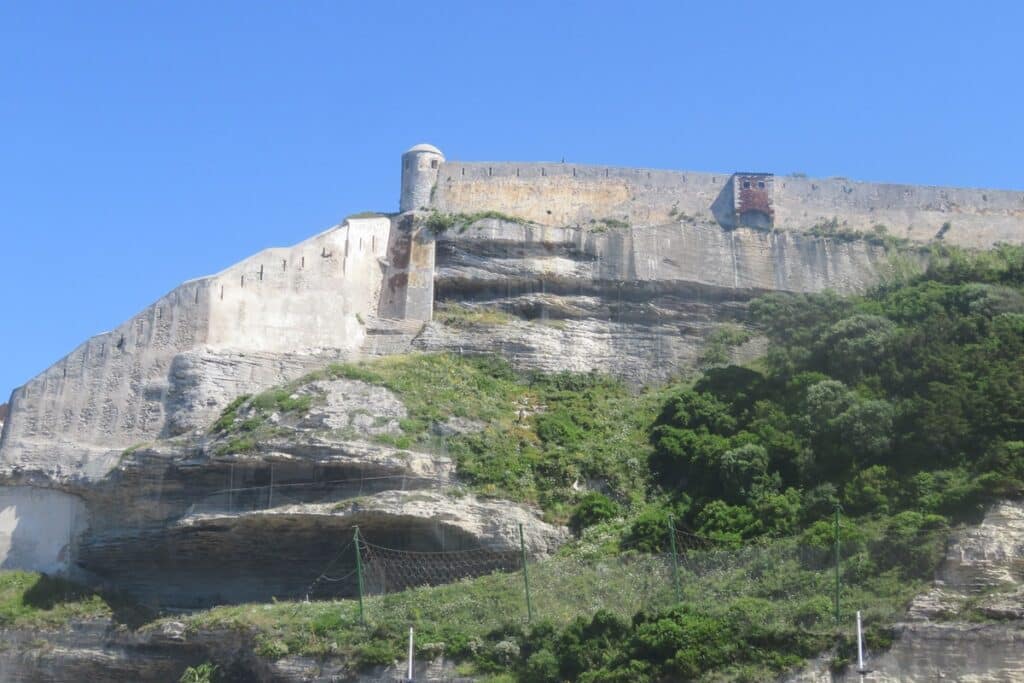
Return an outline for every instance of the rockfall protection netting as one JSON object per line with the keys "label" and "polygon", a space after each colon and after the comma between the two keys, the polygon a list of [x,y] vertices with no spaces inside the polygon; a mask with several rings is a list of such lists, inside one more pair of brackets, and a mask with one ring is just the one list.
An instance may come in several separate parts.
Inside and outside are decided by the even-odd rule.
{"label": "rockfall protection netting", "polygon": [[[527,560],[524,568],[521,550],[478,548],[439,552],[415,552],[385,547],[360,538],[358,544],[362,573],[363,620],[369,623],[417,623],[423,620],[457,620],[487,632],[512,622],[543,619],[560,625],[603,609],[628,620],[641,610],[668,608],[678,603],[713,612],[738,606],[751,611],[751,618],[795,625],[811,631],[835,633],[836,557],[834,544],[808,545],[803,537],[729,544],[676,529],[676,552],[648,552],[627,542],[615,555],[604,551]],[[948,529],[915,532],[910,538],[859,540],[840,545],[838,584],[841,629],[850,630],[855,610],[863,610],[866,619],[880,623],[898,621],[913,596],[925,588],[943,551]],[[348,569],[340,576],[326,571],[318,581],[358,580],[359,569]],[[347,602],[344,611],[352,620],[360,618],[355,601]],[[343,549],[353,567],[357,545],[354,541]]]}

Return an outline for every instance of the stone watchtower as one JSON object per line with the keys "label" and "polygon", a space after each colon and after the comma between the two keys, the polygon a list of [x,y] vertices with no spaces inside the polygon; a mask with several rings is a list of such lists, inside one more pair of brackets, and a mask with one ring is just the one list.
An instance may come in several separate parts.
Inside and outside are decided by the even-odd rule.
{"label": "stone watchtower", "polygon": [[402,156],[402,170],[401,181],[400,212],[419,210],[429,206],[432,192],[437,180],[440,166],[444,159],[442,153],[434,146],[427,144],[418,144],[406,151]]}

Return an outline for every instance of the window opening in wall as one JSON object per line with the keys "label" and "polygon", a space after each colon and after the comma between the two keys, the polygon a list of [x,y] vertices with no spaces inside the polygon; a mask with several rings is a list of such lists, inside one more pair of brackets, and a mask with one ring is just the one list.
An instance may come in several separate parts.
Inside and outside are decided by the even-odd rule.
{"label": "window opening in wall", "polygon": [[758,181],[758,186],[760,189],[764,189],[765,187],[765,182],[763,181]]}
{"label": "window opening in wall", "polygon": [[743,180],[743,188],[745,189],[749,189],[750,187],[750,182],[749,180],[745,180],[744,182]]}
{"label": "window opening in wall", "polygon": [[283,271],[287,269],[287,261],[288,260],[284,259],[282,261],[282,269]]}
{"label": "window opening in wall", "polygon": [[438,160],[434,159],[435,160],[431,160],[431,168],[433,169],[437,169],[438,167]]}
{"label": "window opening in wall", "polygon": [[264,270],[264,266],[262,265],[260,266],[259,275],[259,280],[261,281],[263,280]]}
{"label": "window opening in wall", "polygon": [[220,299],[223,300],[224,294],[224,287],[225,286],[221,285],[220,290]]}
{"label": "window opening in wall", "polygon": [[410,163],[409,160],[406,160],[405,163],[405,168],[407,171],[410,167]]}
{"label": "window opening in wall", "polygon": [[300,268],[304,268],[305,262],[305,256],[301,257]]}
{"label": "window opening in wall", "polygon": [[461,168],[461,175],[464,176],[465,176],[465,167]]}
{"label": "window opening in wall", "polygon": [[488,176],[491,176],[492,174],[492,167],[488,167]]}

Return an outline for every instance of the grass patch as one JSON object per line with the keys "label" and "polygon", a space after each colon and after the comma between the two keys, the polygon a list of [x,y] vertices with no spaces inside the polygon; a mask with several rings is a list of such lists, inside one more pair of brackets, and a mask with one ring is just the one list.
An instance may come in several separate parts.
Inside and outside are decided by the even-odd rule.
{"label": "grass patch", "polygon": [[433,319],[445,325],[461,328],[492,327],[507,324],[516,318],[511,315],[498,309],[466,306],[455,303],[441,303],[434,313]]}
{"label": "grass patch", "polygon": [[423,220],[423,224],[433,235],[440,235],[455,228],[460,232],[477,222],[487,219],[491,219],[523,225],[529,225],[533,223],[527,219],[491,210],[469,213],[445,213],[433,211]]}
{"label": "grass patch", "polygon": [[624,220],[605,217],[607,218],[593,219],[590,220],[590,231],[596,233],[602,233],[611,230],[623,230],[631,227],[630,223]]}
{"label": "grass patch", "polygon": [[819,222],[805,232],[814,236],[831,239],[840,242],[864,241],[870,244],[883,247],[888,251],[907,249],[913,246],[908,238],[898,237],[889,233],[887,226],[880,224],[874,225],[870,231],[861,231],[850,228],[834,217],[830,220]]}
{"label": "grass patch", "polygon": [[118,595],[103,594],[67,580],[38,573],[18,570],[2,570],[0,574],[0,627],[15,628],[49,628],[63,626],[73,620],[110,618],[122,623],[138,625],[152,616],[130,601]]}
{"label": "grass patch", "polygon": [[231,401],[211,427],[211,432],[216,433],[223,433],[232,429],[238,416],[238,409],[252,396],[249,394],[244,394],[237,397]]}
{"label": "grass patch", "polygon": [[356,219],[379,218],[388,217],[394,215],[390,213],[374,211],[362,211],[346,216],[345,220]]}
{"label": "grass patch", "polygon": [[251,405],[261,412],[276,412],[280,413],[305,412],[312,406],[314,398],[313,394],[295,395],[295,387],[286,386],[281,388],[271,389],[255,396],[252,400]]}
{"label": "grass patch", "polygon": [[297,390],[314,379],[311,375],[289,384],[268,390],[254,396],[247,394],[235,398],[223,411],[210,428],[210,432],[215,435],[233,437],[228,441],[216,447],[214,452],[218,455],[255,451],[257,438],[272,436],[276,429],[268,420],[273,413],[284,415],[307,412],[314,404],[319,397],[313,393],[297,394]]}
{"label": "grass patch", "polygon": [[[538,503],[543,506],[550,520],[564,522],[568,517],[570,504],[580,496],[581,482],[591,482],[622,503],[642,500],[648,480],[647,458],[651,448],[646,435],[661,399],[658,390],[637,394],[618,380],[594,373],[516,374],[506,360],[495,357],[464,357],[446,354],[426,354],[381,359],[366,363],[329,366],[325,373],[334,377],[345,377],[384,386],[398,394],[410,413],[402,423],[403,435],[377,438],[402,448],[425,448],[448,454],[455,459],[460,477],[479,493]],[[454,416],[482,422],[487,426],[479,432],[440,437],[432,433],[431,426]]]}
{"label": "grass patch", "polygon": [[218,456],[222,456],[249,453],[254,452],[257,448],[256,438],[245,436],[243,437],[235,437],[215,447],[214,454]]}

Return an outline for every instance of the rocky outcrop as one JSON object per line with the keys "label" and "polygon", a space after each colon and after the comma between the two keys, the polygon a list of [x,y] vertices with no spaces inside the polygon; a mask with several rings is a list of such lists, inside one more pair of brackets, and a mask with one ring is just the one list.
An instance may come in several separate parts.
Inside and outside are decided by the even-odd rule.
{"label": "rocky outcrop", "polygon": [[[123,453],[119,465],[100,481],[65,485],[59,490],[21,486],[25,496],[43,496],[29,521],[74,528],[74,533],[40,533],[40,553],[73,559],[72,574],[85,582],[118,590],[156,608],[194,608],[226,603],[355,595],[353,539],[358,526],[362,541],[379,552],[479,551],[487,561],[464,571],[425,572],[415,578],[374,575],[390,587],[440,582],[475,573],[518,566],[521,524],[528,554],[539,558],[551,553],[566,539],[566,529],[543,523],[534,509],[508,501],[478,498],[460,487],[452,461],[446,455],[389,444],[403,435],[400,423],[408,411],[396,395],[385,388],[350,379],[312,379],[304,384],[242,401],[224,415],[210,434],[161,440]],[[438,424],[444,430],[479,430],[475,422],[460,420]],[[321,580],[329,567],[332,577],[347,576],[346,580]]]}
{"label": "rocky outcrop", "polygon": [[[217,663],[219,680],[228,683],[388,683],[405,681],[405,667],[396,664],[356,672],[342,656],[318,658],[293,655],[272,662],[255,654],[252,638],[243,631],[224,629],[189,631],[179,622],[171,620],[137,631],[121,628],[109,620],[74,621],[61,629],[0,629],[4,647],[0,648],[0,679],[6,683],[81,683],[85,681],[102,681],[106,683],[166,683],[178,680],[186,669],[208,662]],[[455,683],[475,680],[458,677],[451,662],[440,660],[414,662],[415,681]]]}
{"label": "rocky outcrop", "polygon": [[872,670],[862,677],[851,667],[840,673],[831,672],[825,659],[789,680],[793,683],[825,683],[862,681],[866,683],[922,683],[943,680],[983,683],[1007,683],[1024,680],[1024,508],[1024,502],[1005,502],[993,507],[981,524],[962,530],[950,539],[933,588],[913,601],[906,622],[895,627],[896,641],[889,651],[872,655],[867,666]]}

